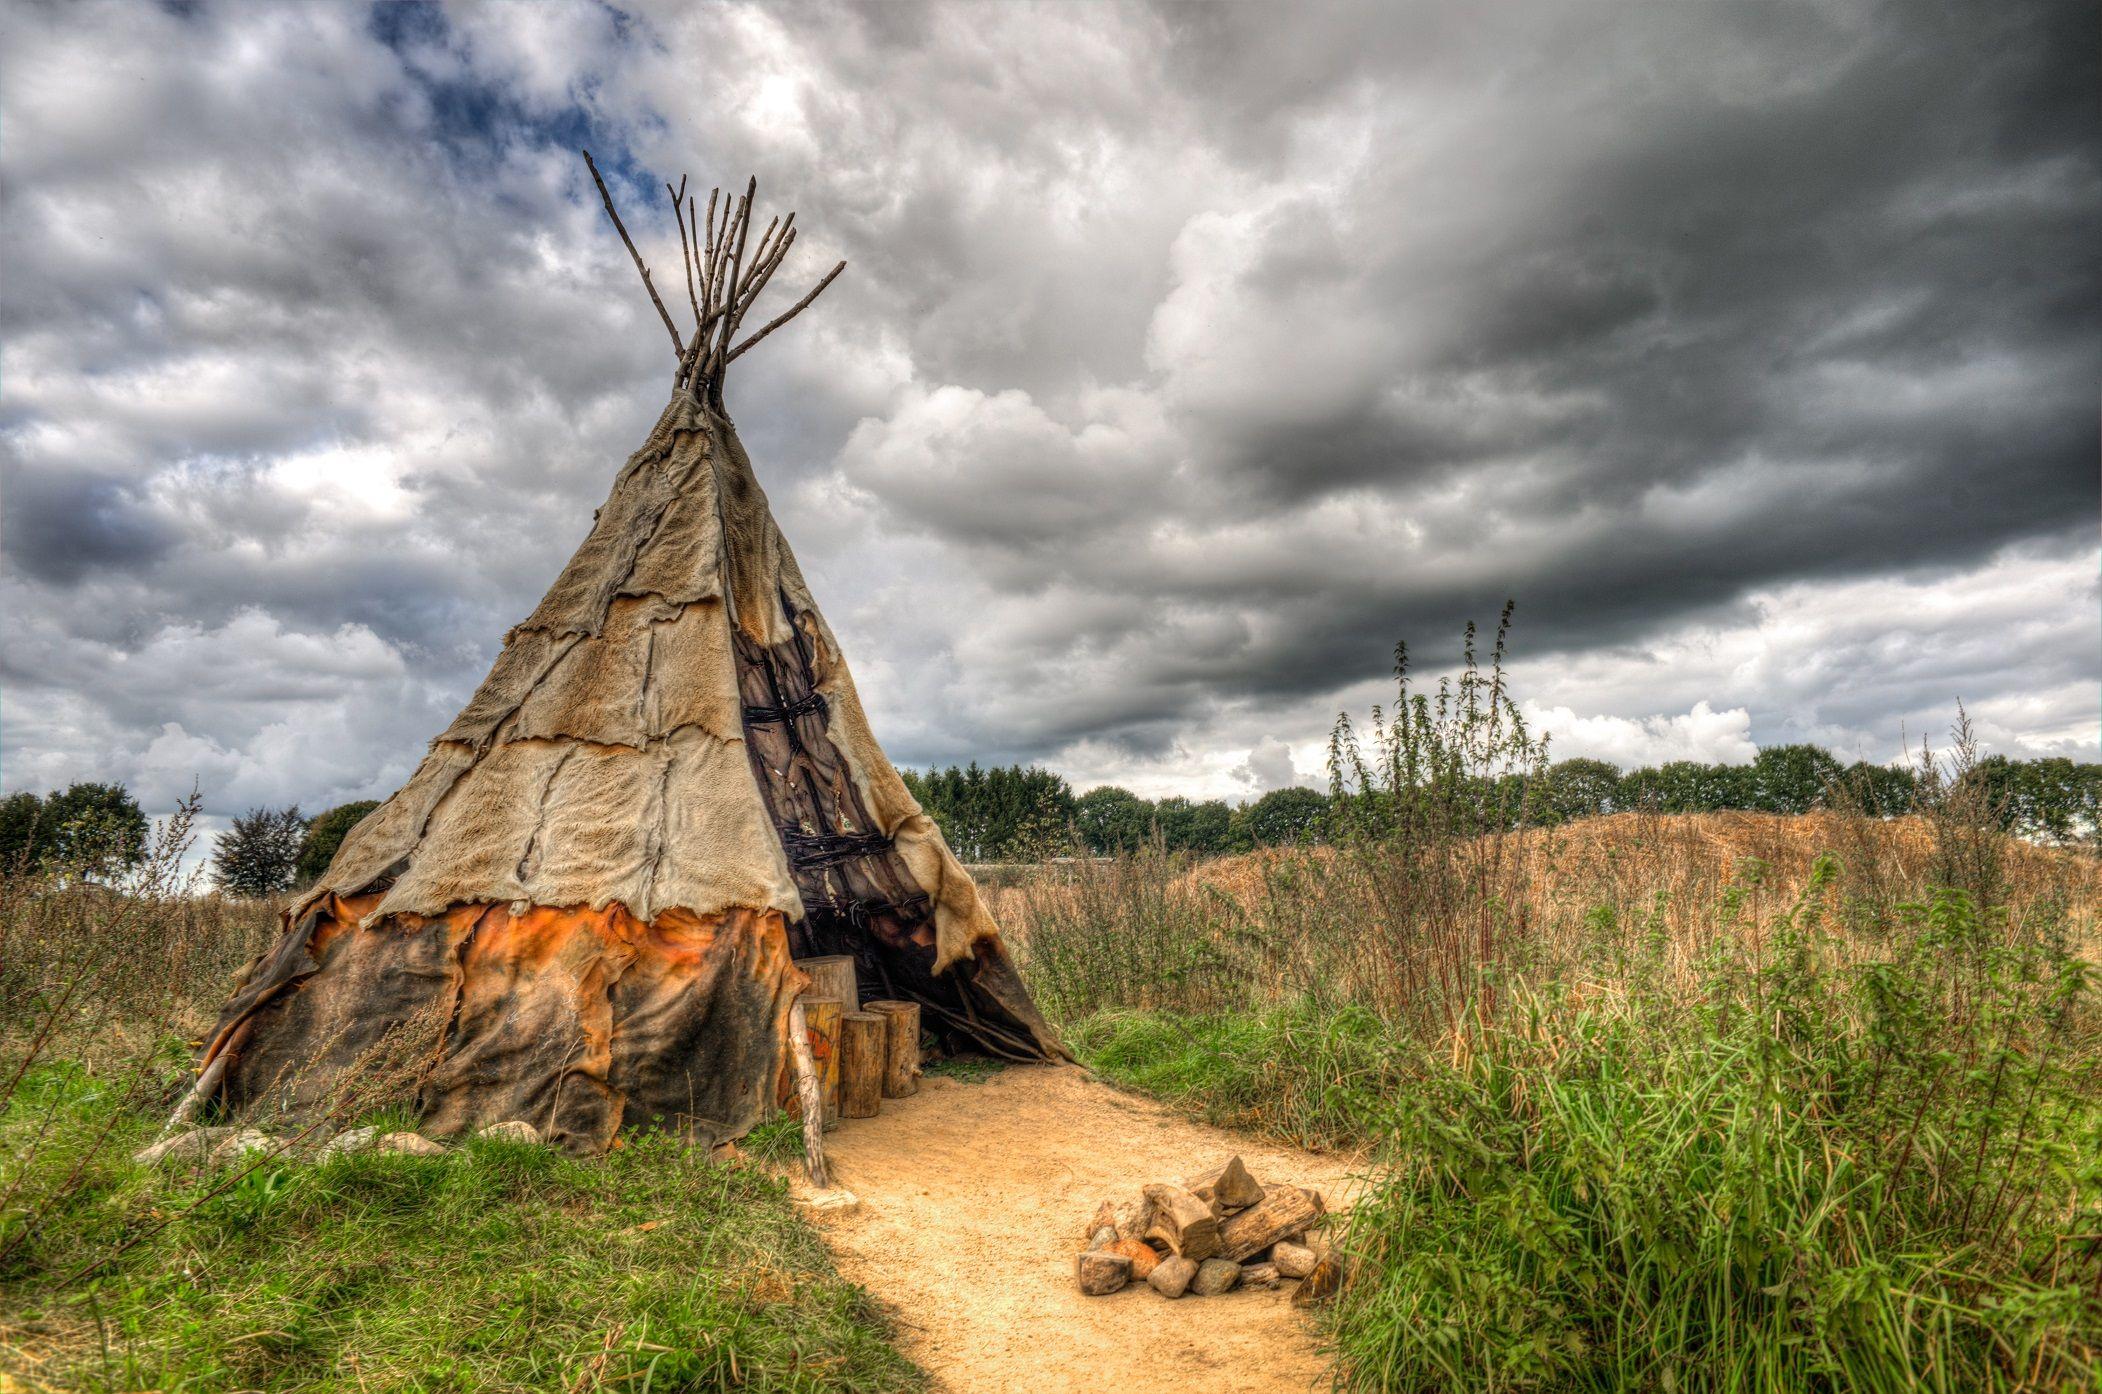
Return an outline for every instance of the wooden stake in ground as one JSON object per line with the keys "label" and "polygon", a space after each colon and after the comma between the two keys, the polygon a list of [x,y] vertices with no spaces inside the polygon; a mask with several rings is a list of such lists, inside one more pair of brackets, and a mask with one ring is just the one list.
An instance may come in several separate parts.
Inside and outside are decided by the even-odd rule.
{"label": "wooden stake in ground", "polygon": [[821,1189],[830,1189],[829,1169],[824,1154],[822,1139],[824,1125],[822,1095],[809,1038],[805,1004],[800,998],[791,1007],[789,1022],[789,1042],[803,1122],[806,1165],[812,1184]]}
{"label": "wooden stake in ground", "polygon": [[865,1010],[883,1014],[886,1020],[885,1066],[882,1091],[885,1098],[909,1097],[917,1092],[921,1061],[920,1044],[920,1009],[917,1003],[891,1000],[877,1000],[865,1004]]}
{"label": "wooden stake in ground", "polygon": [[828,1128],[836,1124],[839,1114],[839,1051],[842,1008],[838,1000],[805,994],[799,1001],[807,1023],[807,1042],[814,1058],[823,1107],[823,1125]]}
{"label": "wooden stake in ground", "polygon": [[840,1113],[847,1118],[868,1118],[876,1116],[880,1109],[884,1076],[887,1018],[880,1013],[854,1011],[842,1014],[840,1025]]}

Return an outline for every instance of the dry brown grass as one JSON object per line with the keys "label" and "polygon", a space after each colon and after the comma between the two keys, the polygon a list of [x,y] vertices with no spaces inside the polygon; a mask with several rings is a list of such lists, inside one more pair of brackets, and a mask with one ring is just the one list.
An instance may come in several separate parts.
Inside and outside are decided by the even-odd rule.
{"label": "dry brown grass", "polygon": [[1693,815],[1623,814],[1406,850],[1376,842],[1338,847],[1267,850],[1198,863],[1157,855],[1049,866],[998,894],[996,912],[1055,1010],[1076,1015],[1110,1004],[1237,1010],[1304,998],[1356,1002],[1447,1031],[1487,965],[1542,980],[1583,981],[1602,963],[1643,962],[1681,987],[1695,984],[1718,941],[1797,899],[1821,856],[1836,858],[1835,903],[1867,942],[1941,885],[1964,885],[2018,938],[2047,923],[2091,957],[2102,936],[2102,864],[2092,857],[1999,837],[1980,842],[1931,818],[1879,819],[1838,812],[1796,816],[1729,812]]}
{"label": "dry brown grass", "polygon": [[[1729,811],[1699,814],[1615,814],[1551,828],[1527,829],[1505,839],[1524,861],[1526,874],[1537,892],[1551,900],[1587,900],[1604,886],[1680,894],[1738,876],[1758,862],[1773,892],[1789,896],[1800,888],[1820,854],[1836,854],[1851,875],[1893,887],[1916,887],[1928,881],[1937,853],[1934,827],[1922,816],[1873,821],[1842,813],[1788,815]],[[2090,916],[2102,905],[2102,860],[2073,851],[2038,846],[2011,839],[2005,844],[2013,900],[2030,900],[2060,892]],[[1182,885],[1191,891],[1215,891],[1248,906],[1260,898],[1276,869],[1298,861],[1333,862],[1331,848],[1261,850],[1197,863],[1182,874]],[[1026,898],[1019,886],[1005,890],[1004,908],[1026,909]]]}

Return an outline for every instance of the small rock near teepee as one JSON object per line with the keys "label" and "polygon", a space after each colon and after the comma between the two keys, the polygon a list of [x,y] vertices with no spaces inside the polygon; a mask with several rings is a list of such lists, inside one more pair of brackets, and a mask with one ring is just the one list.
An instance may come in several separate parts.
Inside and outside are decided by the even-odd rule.
{"label": "small rock near teepee", "polygon": [[379,1135],[378,1128],[371,1126],[362,1126],[347,1130],[328,1140],[320,1150],[320,1157],[324,1160],[337,1156],[370,1150],[377,1142]]}
{"label": "small rock near teepee", "polygon": [[1093,1251],[1105,1249],[1119,1242],[1119,1234],[1114,1224],[1096,1228],[1089,1237],[1088,1250]]}
{"label": "small rock near teepee", "polygon": [[1280,1270],[1272,1263],[1252,1263],[1242,1267],[1240,1278],[1240,1286],[1269,1289],[1277,1287],[1280,1280]]}
{"label": "small rock near teepee", "polygon": [[1125,1255],[1109,1249],[1098,1249],[1081,1254],[1077,1260],[1076,1273],[1079,1287],[1084,1295],[1099,1296],[1116,1292],[1127,1284],[1131,1275],[1131,1259]]}
{"label": "small rock near teepee", "polygon": [[1317,1261],[1317,1256],[1312,1249],[1300,1244],[1287,1240],[1278,1242],[1270,1252],[1270,1261],[1276,1268],[1280,1276],[1291,1279],[1305,1278],[1313,1269]]}
{"label": "small rock near teepee", "polygon": [[542,1133],[534,1124],[521,1120],[509,1120],[488,1125],[480,1129],[478,1135],[485,1138],[536,1145],[543,1143]]}
{"label": "small rock near teepee", "polygon": [[1172,1255],[1160,1260],[1146,1280],[1152,1288],[1162,1296],[1170,1299],[1182,1297],[1198,1270],[1198,1264],[1188,1259]]}
{"label": "small rock near teepee", "polygon": [[218,1142],[211,1152],[210,1159],[213,1164],[222,1165],[237,1161],[251,1153],[270,1151],[274,1141],[266,1134],[256,1129],[243,1129]]}
{"label": "small rock near teepee", "polygon": [[1109,1251],[1124,1254],[1131,1262],[1131,1280],[1135,1282],[1147,1280],[1161,1260],[1161,1254],[1150,1245],[1140,1240],[1120,1239],[1108,1246]]}
{"label": "small rock near teepee", "polygon": [[1202,1261],[1190,1283],[1189,1292],[1199,1296],[1212,1296],[1222,1294],[1232,1289],[1240,1280],[1242,1271],[1239,1264],[1228,1260],[1212,1258]]}
{"label": "small rock near teepee", "polygon": [[232,1127],[214,1126],[183,1131],[141,1149],[133,1155],[134,1162],[144,1167],[172,1161],[200,1161],[208,1157],[215,1146],[235,1131]]}
{"label": "small rock near teepee", "polygon": [[446,1149],[437,1143],[411,1132],[397,1132],[380,1136],[374,1144],[374,1150],[418,1156],[432,1156],[443,1155]]}

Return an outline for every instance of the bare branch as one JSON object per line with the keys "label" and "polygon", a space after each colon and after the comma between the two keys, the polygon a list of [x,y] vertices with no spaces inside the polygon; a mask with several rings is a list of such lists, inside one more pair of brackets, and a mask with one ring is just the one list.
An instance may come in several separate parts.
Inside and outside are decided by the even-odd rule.
{"label": "bare branch", "polygon": [[[749,231],[751,213],[756,194],[756,175],[748,180],[748,189],[740,200],[735,229],[735,244],[731,251],[727,284],[729,291],[725,304],[734,305],[740,278],[743,254]],[[731,336],[730,317],[726,315],[715,352],[715,363],[718,370],[727,366]]]}
{"label": "bare branch", "polygon": [[619,233],[673,342],[676,356],[683,361],[686,350],[686,343],[664,305],[653,284],[650,271],[644,263],[618,214],[605,184],[588,150],[583,150],[583,156],[601,195],[605,208]]}
{"label": "bare branch", "polygon": [[835,266],[812,290],[786,312],[770,322],[752,336],[736,347],[724,360],[724,367],[807,308],[828,285],[845,269],[847,263],[843,261]]}
{"label": "bare branch", "polygon": [[683,175],[679,188],[675,190],[667,183],[679,232],[686,285],[697,326],[696,337],[704,317],[700,306],[695,278],[695,250],[689,244],[687,223],[683,206],[686,180]]}
{"label": "bare branch", "polygon": [[754,272],[747,277],[749,288],[734,307],[731,333],[733,337],[754,303],[785,259],[798,234],[792,228],[779,241],[770,258],[755,268]]}
{"label": "bare branch", "polygon": [[719,187],[711,189],[711,197],[705,225],[707,244],[702,273],[703,297],[712,309],[715,301],[713,267],[716,251],[715,211],[720,191]]}

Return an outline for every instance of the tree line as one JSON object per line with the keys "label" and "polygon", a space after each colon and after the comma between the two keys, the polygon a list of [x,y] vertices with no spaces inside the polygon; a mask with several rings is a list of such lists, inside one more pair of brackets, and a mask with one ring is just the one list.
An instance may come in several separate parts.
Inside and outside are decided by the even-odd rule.
{"label": "tree line", "polygon": [[[1030,861],[1077,851],[1104,856],[1156,844],[1170,851],[1209,855],[1325,841],[1340,821],[1334,794],[1291,786],[1240,804],[1172,796],[1152,801],[1114,784],[1076,792],[1062,776],[1037,766],[982,767],[900,771],[908,788],[938,825],[958,857],[967,862]],[[1814,744],[1762,748],[1748,765],[1677,761],[1625,771],[1603,759],[1565,758],[1483,794],[1481,802],[1533,823],[1551,824],[1626,811],[1691,813],[1739,810],[1795,814],[1841,805],[1881,817],[1915,811],[1920,776],[1906,767],[1843,762]],[[94,880],[116,875],[144,860],[150,827],[138,803],[121,783],[81,782],[43,796],[23,791],[0,799],[0,870],[60,871]],[[261,897],[310,884],[322,874],[348,831],[379,804],[362,799],[307,817],[296,807],[250,809],[214,840],[208,863],[212,882],[228,894]],[[2102,829],[2102,764],[1985,756],[1964,772],[2001,825],[2013,833],[2047,842],[2095,844]]]}
{"label": "tree line", "polygon": [[[1119,786],[1098,786],[1077,795],[1062,777],[1036,766],[983,767],[902,772],[908,786],[965,862],[1024,861],[1076,850],[1105,855],[1155,844],[1172,851],[1211,855],[1326,840],[1334,830],[1337,806],[1333,794],[1302,787],[1275,790],[1240,805],[1175,796],[1151,801]],[[1909,767],[1845,762],[1812,743],[1764,747],[1748,765],[1677,761],[1625,771],[1608,761],[1576,757],[1550,763],[1529,776],[1511,776],[1511,787],[1483,791],[1482,803],[1533,824],[1554,824],[1619,812],[1694,813],[1741,810],[1795,815],[1840,805],[1884,818],[1916,811],[1920,777]],[[2102,765],[2055,758],[2021,761],[1990,755],[1979,759],[1963,777],[1978,784],[1982,799],[2009,832],[2055,843],[2093,842],[2102,826]]]}

